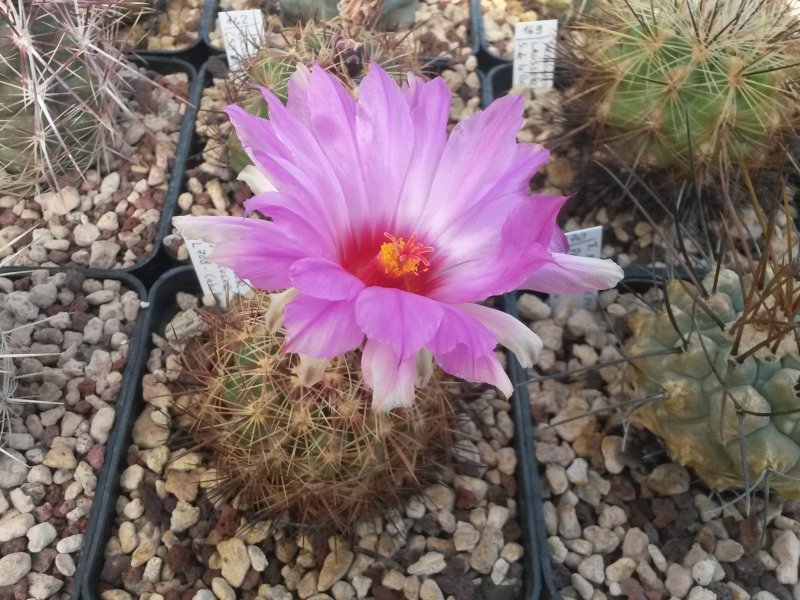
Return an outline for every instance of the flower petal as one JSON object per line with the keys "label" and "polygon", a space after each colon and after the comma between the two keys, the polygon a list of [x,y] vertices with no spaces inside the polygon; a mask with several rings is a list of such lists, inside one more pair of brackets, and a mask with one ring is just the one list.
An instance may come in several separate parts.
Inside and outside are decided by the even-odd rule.
{"label": "flower petal", "polygon": [[478,383],[487,383],[495,386],[508,398],[513,391],[510,380],[500,364],[495,354],[496,339],[492,335],[479,321],[457,308],[448,306],[436,335],[427,347],[432,351],[436,360],[444,371],[465,380]]}
{"label": "flower petal", "polygon": [[445,310],[441,304],[426,297],[391,288],[370,287],[363,290],[356,300],[356,320],[368,338],[389,344],[402,360],[414,355],[429,342],[438,329]]}
{"label": "flower petal", "polygon": [[358,137],[359,153],[365,179],[367,196],[369,200],[369,223],[373,225],[374,233],[395,229],[394,218],[398,211],[398,205],[403,199],[401,194],[414,150],[413,142],[414,128],[408,103],[400,88],[377,64],[371,63],[368,73],[360,83],[356,117],[356,132]]}
{"label": "flower petal", "polygon": [[270,294],[270,302],[269,307],[264,317],[265,323],[269,331],[274,333],[282,327],[284,323],[284,312],[286,304],[295,298],[299,293],[298,289],[290,288],[282,292]]}
{"label": "flower petal", "polygon": [[321,359],[302,354],[299,354],[299,363],[297,367],[297,374],[300,385],[308,387],[312,386],[322,381],[325,375],[326,370],[330,365],[330,360],[326,359]]}
{"label": "flower petal", "polygon": [[458,308],[476,319],[498,339],[499,343],[515,354],[523,367],[528,368],[537,362],[539,354],[543,346],[541,339],[532,330],[519,320],[499,310],[477,304],[458,304]]}
{"label": "flower petal", "polygon": [[300,246],[286,235],[275,223],[261,220],[236,217],[205,217],[184,216],[172,218],[174,225],[186,236],[199,239],[216,244],[208,259],[217,264],[231,268],[239,278],[249,280],[254,287],[266,290],[280,290],[290,287],[289,268],[296,261],[307,256],[308,250]]}
{"label": "flower petal", "polygon": [[401,360],[390,344],[381,343],[375,340],[368,340],[364,348],[362,356],[362,370],[365,384],[373,390],[373,397],[372,408],[377,411],[388,411],[399,406],[410,406],[414,403],[415,393],[414,387],[416,358],[413,354]]}
{"label": "flower petal", "polygon": [[549,261],[542,263],[518,288],[550,293],[569,294],[576,294],[588,290],[601,290],[613,287],[623,278],[624,274],[622,268],[611,260],[591,258],[560,253],[553,253]]}
{"label": "flower petal", "polygon": [[354,349],[361,345],[364,335],[355,319],[353,301],[330,301],[301,294],[285,306],[285,325],[287,332],[287,341],[284,348],[288,352],[296,352],[318,358],[325,358],[329,359]]}
{"label": "flower petal", "polygon": [[246,183],[250,189],[255,194],[259,194],[277,191],[275,187],[259,169],[253,165],[247,165],[239,174],[237,179]]}
{"label": "flower petal", "polygon": [[293,285],[306,295],[316,298],[331,300],[345,300],[354,298],[365,287],[362,281],[346,271],[338,264],[328,260],[313,257],[299,260],[290,267],[290,277]]}

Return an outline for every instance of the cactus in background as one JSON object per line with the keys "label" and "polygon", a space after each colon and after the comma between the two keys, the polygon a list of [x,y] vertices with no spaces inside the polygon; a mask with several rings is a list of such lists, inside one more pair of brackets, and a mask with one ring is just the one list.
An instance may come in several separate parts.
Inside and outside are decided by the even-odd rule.
{"label": "cactus in background", "polygon": [[291,24],[313,20],[326,21],[335,17],[339,14],[350,23],[387,30],[407,29],[413,26],[418,0],[279,0],[284,23]]}
{"label": "cactus in background", "polygon": [[705,177],[722,175],[731,164],[745,164],[752,170],[769,164],[782,147],[784,134],[800,126],[800,43],[797,38],[800,23],[788,0],[702,0],[692,1],[608,0],[582,16],[574,27],[576,65],[569,67],[575,71],[576,128],[590,127],[600,143],[609,143],[620,156],[634,165],[672,169],[685,177],[694,171]]}
{"label": "cactus in background", "polygon": [[[315,62],[337,77],[355,94],[359,79],[365,74],[369,63],[374,62],[399,80],[404,79],[409,71],[419,71],[414,44],[408,37],[390,33],[377,33],[365,28],[352,38],[346,31],[340,19],[323,24],[309,23],[301,27],[290,27],[268,37],[259,52],[246,63],[241,70],[233,73],[229,80],[227,91],[230,100],[256,116],[267,117],[267,106],[257,86],[268,88],[284,102],[287,98],[287,83],[300,64],[305,65]],[[234,171],[239,172],[250,162],[235,134],[231,132],[227,137],[228,163]]]}
{"label": "cactus in background", "polygon": [[283,516],[302,526],[343,531],[366,515],[385,510],[416,490],[422,477],[436,465],[437,450],[447,449],[454,420],[451,404],[443,382],[434,377],[412,407],[387,413],[371,410],[371,392],[363,386],[356,354],[333,359],[321,382],[310,386],[300,385],[297,354],[283,353],[283,335],[274,333],[266,326],[270,295],[258,291],[248,298],[235,300],[225,314],[207,315],[209,338],[186,353],[185,370],[200,384],[178,400],[181,423],[196,434],[201,446],[211,449],[218,482],[211,495],[226,500],[237,497],[240,505],[254,508],[267,519]]}
{"label": "cactus in background", "polygon": [[114,0],[66,1],[17,0],[0,4],[0,194],[24,194],[44,184],[56,187],[61,176],[79,177],[89,168],[104,166],[117,139],[116,117],[124,108],[124,83],[121,76],[126,64],[121,54],[107,43],[114,38],[122,11]]}
{"label": "cactus in background", "polygon": [[[756,214],[765,233],[757,259],[749,258],[746,242],[735,244],[729,235],[728,248],[738,248],[735,271],[723,268],[713,271],[696,285],[675,279],[667,285],[665,307],[658,313],[641,313],[630,320],[634,336],[628,348],[632,357],[655,352],[655,356],[634,359],[628,374],[635,394],[658,398],[633,412],[632,419],[662,438],[673,459],[692,468],[715,490],[743,486],[749,490],[768,478],[769,489],[800,500],[800,339],[797,335],[800,290],[795,262],[798,248],[786,203],[783,225],[765,219],[756,204]],[[740,221],[725,229],[736,232],[741,226]]]}

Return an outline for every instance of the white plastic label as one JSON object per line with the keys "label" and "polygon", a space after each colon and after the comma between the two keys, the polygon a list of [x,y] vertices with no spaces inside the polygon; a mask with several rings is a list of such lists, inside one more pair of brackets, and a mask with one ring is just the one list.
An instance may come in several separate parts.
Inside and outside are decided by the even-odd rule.
{"label": "white plastic label", "polygon": [[205,258],[213,251],[214,244],[199,239],[187,238],[184,234],[184,240],[191,260],[196,272],[204,294],[212,294],[217,302],[223,309],[227,307],[227,301],[233,295],[244,295],[250,288],[248,282],[238,279],[231,269],[216,264]]}
{"label": "white plastic label", "polygon": [[[596,226],[587,228],[564,233],[569,244],[569,255],[588,257],[591,258],[601,258],[602,246],[602,240],[603,226]],[[590,290],[578,295],[576,299],[576,308],[582,308],[591,309],[597,306],[597,290]],[[551,305],[555,305],[561,302],[567,296],[558,294],[550,295],[550,301]]]}
{"label": "white plastic label", "polygon": [[238,68],[242,60],[250,57],[256,54],[264,38],[264,26],[263,15],[260,10],[244,10],[220,12],[218,16],[227,56],[229,66],[232,70]]}
{"label": "white plastic label", "polygon": [[558,20],[544,20],[517,23],[515,26],[514,41],[513,76],[513,85],[529,88],[552,88],[555,62],[555,56],[558,26]]}

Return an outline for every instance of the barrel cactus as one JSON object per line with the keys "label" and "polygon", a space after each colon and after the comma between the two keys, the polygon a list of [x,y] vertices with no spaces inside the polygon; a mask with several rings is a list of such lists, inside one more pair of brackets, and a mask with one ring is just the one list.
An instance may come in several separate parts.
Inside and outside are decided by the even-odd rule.
{"label": "barrel cactus", "polygon": [[212,497],[229,500],[236,496],[238,503],[267,518],[286,517],[303,528],[345,531],[363,517],[389,508],[414,491],[433,469],[440,455],[448,446],[455,419],[444,382],[434,376],[412,407],[387,413],[371,410],[371,392],[363,384],[358,359],[354,353],[332,360],[320,382],[308,386],[297,354],[283,353],[284,337],[269,328],[269,294],[255,292],[251,297],[235,300],[224,315],[207,315],[209,337],[186,354],[185,370],[199,383],[177,400],[182,422],[212,454],[218,485],[211,490]]}
{"label": "barrel cactus", "polygon": [[720,0],[709,2],[630,0],[623,2],[608,0],[585,12],[575,25],[575,78],[576,128],[583,130],[589,124],[600,143],[608,143],[629,164],[670,169],[688,178],[692,174],[716,178],[733,164],[747,164],[751,170],[768,165],[780,152],[785,134],[800,126],[800,43],[797,38],[800,24],[788,0]]}
{"label": "barrel cactus", "polygon": [[0,144],[0,194],[25,194],[45,183],[55,187],[61,177],[67,175],[78,178],[89,168],[105,165],[117,136],[116,119],[122,108],[125,85],[121,76],[125,68],[124,58],[106,43],[114,38],[121,13],[114,1],[92,1],[55,0],[48,2],[20,0],[0,3]]}
{"label": "barrel cactus", "polygon": [[712,488],[751,487],[767,478],[770,489],[800,500],[800,364],[799,343],[795,334],[798,297],[792,267],[775,271],[763,269],[755,276],[742,276],[727,268],[708,275],[702,285],[710,293],[706,298],[694,285],[674,279],[666,288],[670,310],[637,315],[631,324],[634,335],[629,350],[632,357],[648,353],[664,354],[634,360],[630,375],[636,394],[659,397],[633,413],[633,420],[662,438],[672,458],[696,471]]}
{"label": "barrel cactus", "polygon": [[[252,114],[267,117],[267,106],[257,86],[268,88],[286,103],[288,82],[299,66],[317,64],[338,77],[354,95],[359,82],[371,63],[376,63],[399,80],[405,78],[408,72],[419,71],[414,44],[407,36],[364,29],[352,36],[339,18],[325,23],[309,23],[303,26],[290,27],[268,38],[255,56],[248,60],[240,70],[231,74],[227,91],[229,98]],[[251,163],[233,132],[228,136],[229,164],[237,173]]]}

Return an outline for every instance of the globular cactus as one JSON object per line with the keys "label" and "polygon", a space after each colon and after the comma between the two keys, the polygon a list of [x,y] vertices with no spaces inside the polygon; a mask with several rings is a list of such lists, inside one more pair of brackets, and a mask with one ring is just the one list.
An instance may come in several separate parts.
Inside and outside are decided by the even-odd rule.
{"label": "globular cactus", "polygon": [[712,488],[753,487],[769,476],[769,489],[800,500],[800,348],[796,332],[799,297],[793,265],[766,269],[762,263],[755,274],[742,276],[726,268],[709,274],[702,282],[709,295],[705,298],[694,285],[673,279],[665,289],[669,302],[661,312],[636,315],[631,324],[634,335],[629,351],[632,357],[653,352],[660,355],[632,360],[634,368],[628,370],[636,395],[664,395],[635,411],[633,420],[662,438],[673,459],[694,469]]}
{"label": "globular cactus", "polygon": [[205,314],[210,329],[206,340],[187,353],[184,369],[198,384],[177,400],[181,424],[193,432],[200,446],[211,450],[218,483],[210,492],[212,497],[236,502],[266,518],[285,518],[307,530],[345,531],[363,517],[386,509],[415,491],[437,462],[437,457],[449,446],[454,412],[444,383],[434,375],[427,388],[420,391],[413,407],[386,413],[371,409],[371,393],[363,384],[358,359],[354,353],[334,359],[318,384],[302,386],[298,374],[298,355],[283,353],[284,336],[267,328],[268,294],[256,292],[247,299],[236,299],[224,314]]}
{"label": "globular cactus", "polygon": [[418,0],[280,0],[281,13],[285,23],[292,24],[313,20],[324,21],[331,19],[340,14],[348,22],[356,26],[376,27],[387,30],[409,29],[414,23]]}
{"label": "globular cactus", "polygon": [[800,126],[800,40],[800,22],[788,0],[625,0],[606,0],[584,13],[573,28],[575,64],[566,68],[573,70],[576,82],[573,96],[577,130],[591,129],[598,143],[607,143],[630,165],[669,169],[688,179],[692,173],[715,180],[733,165],[746,164],[751,171],[767,165],[781,152],[785,134]]}
{"label": "globular cactus", "polygon": [[[341,80],[353,94],[370,63],[376,63],[398,80],[404,79],[408,72],[419,72],[415,45],[407,36],[384,32],[380,33],[363,28],[354,36],[350,35],[339,18],[323,24],[309,23],[303,26],[290,27],[268,37],[256,55],[248,60],[242,68],[230,76],[227,91],[229,99],[252,114],[267,117],[267,106],[257,85],[273,91],[285,104],[287,97],[288,81],[300,65],[318,64]],[[234,133],[228,135],[229,164],[234,171],[238,172],[251,163]]]}
{"label": "globular cactus", "polygon": [[56,187],[60,177],[67,175],[77,180],[89,168],[105,166],[118,135],[117,117],[124,108],[125,84],[122,77],[126,64],[123,57],[107,41],[114,39],[121,13],[114,0],[47,0],[17,0],[0,3],[0,194],[25,194],[44,184]]}

